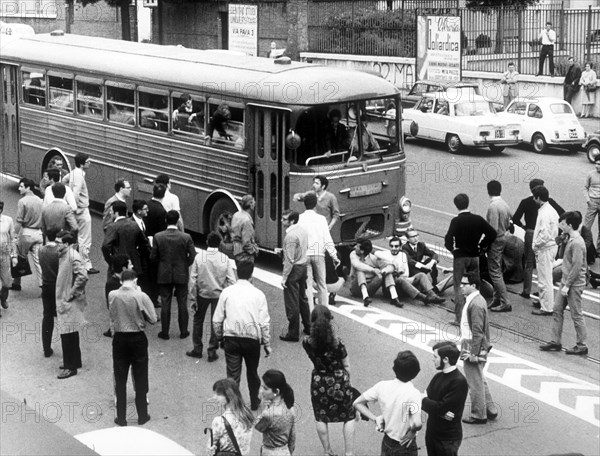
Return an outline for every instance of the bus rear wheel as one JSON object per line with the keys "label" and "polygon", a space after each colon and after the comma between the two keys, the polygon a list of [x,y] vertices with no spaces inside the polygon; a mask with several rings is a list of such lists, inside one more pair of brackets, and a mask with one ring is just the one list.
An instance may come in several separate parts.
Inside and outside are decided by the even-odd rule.
{"label": "bus rear wheel", "polygon": [[231,225],[232,215],[237,212],[237,208],[233,202],[228,198],[219,198],[211,208],[209,216],[209,231],[214,231],[219,233],[222,237],[221,250],[228,254],[232,254]]}

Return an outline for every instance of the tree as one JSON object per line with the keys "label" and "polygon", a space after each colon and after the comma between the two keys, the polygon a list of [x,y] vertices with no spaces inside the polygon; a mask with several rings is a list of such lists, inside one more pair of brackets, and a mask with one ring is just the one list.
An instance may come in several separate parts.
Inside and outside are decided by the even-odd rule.
{"label": "tree", "polygon": [[504,22],[505,16],[504,12],[511,10],[523,11],[528,7],[538,4],[541,0],[466,0],[466,8],[477,10],[489,14],[496,13],[496,36],[494,53],[503,53],[504,32],[505,26]]}
{"label": "tree", "polygon": [[[116,8],[120,8],[121,13],[122,33],[121,39],[131,41],[130,12],[129,8],[130,4],[130,0],[104,0],[108,5]],[[65,0],[68,10],[68,14],[66,20],[66,29],[67,33],[70,33],[70,26],[73,21],[74,13],[74,0]],[[90,4],[96,3],[101,0],[80,0],[80,2],[84,7]]]}

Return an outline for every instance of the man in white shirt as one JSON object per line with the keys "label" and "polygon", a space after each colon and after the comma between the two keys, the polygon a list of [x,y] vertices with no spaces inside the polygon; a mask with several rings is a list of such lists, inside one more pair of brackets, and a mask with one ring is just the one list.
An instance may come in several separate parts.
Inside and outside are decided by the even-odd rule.
{"label": "man in white shirt", "polygon": [[[46,171],[50,185],[46,186],[44,193],[43,205],[46,206],[53,202],[55,198],[52,189],[53,184],[61,182],[61,173],[59,169],[52,168]],[[63,199],[69,206],[74,213],[77,209],[77,204],[73,192],[69,186],[65,186],[65,195]]]}
{"label": "man in white shirt", "polygon": [[255,264],[251,262],[239,262],[237,265],[238,281],[221,292],[212,320],[217,339],[222,342],[225,352],[227,377],[234,379],[239,386],[243,359],[246,365],[247,379],[252,411],[257,410],[260,402],[259,393],[261,382],[258,372],[258,367],[260,359],[260,346],[263,345],[267,358],[272,352],[270,341],[270,319],[267,302],[264,293],[250,283]]}
{"label": "man in white shirt", "polygon": [[77,206],[75,211],[75,215],[78,225],[78,240],[79,250],[85,264],[88,274],[94,274],[99,273],[99,270],[93,268],[89,253],[92,243],[92,237],[91,216],[89,210],[89,195],[85,177],[88,170],[91,164],[91,160],[87,154],[83,153],[78,153],[75,157],[75,162],[76,168],[63,178],[63,183],[69,186],[73,192]]}
{"label": "man in white shirt", "polygon": [[112,210],[112,206],[116,201],[120,201],[126,203],[131,193],[131,186],[128,180],[118,179],[114,186],[115,194],[108,199],[105,203],[103,213],[103,229],[105,232],[110,224],[114,222],[115,216],[114,212]]}
{"label": "man in white shirt", "polygon": [[542,186],[533,188],[532,193],[534,200],[539,206],[538,214],[534,231],[532,246],[536,258],[538,282],[539,294],[539,299],[541,308],[533,310],[532,314],[540,316],[551,316],[553,313],[554,299],[554,295],[552,273],[554,260],[556,256],[558,247],[555,240],[558,235],[558,231],[559,217],[556,211],[549,203],[549,193],[546,187]]}
{"label": "man in white shirt", "polygon": [[179,197],[171,192],[171,186],[170,177],[165,174],[159,174],[155,180],[155,183],[165,185],[167,189],[166,188],[165,194],[161,202],[166,211],[174,210],[178,212],[180,216],[177,227],[180,231],[184,231],[184,226],[182,217]]}
{"label": "man in white shirt", "polygon": [[545,28],[540,33],[539,38],[541,42],[542,46],[540,53],[539,60],[539,65],[538,72],[535,76],[539,76],[543,74],[545,60],[548,55],[550,76],[554,76],[554,62],[553,57],[554,45],[556,41],[556,32],[552,28],[552,22],[546,22]]}
{"label": "man in white shirt", "polygon": [[304,198],[305,211],[300,216],[298,225],[306,230],[308,234],[308,248],[307,252],[308,272],[308,290],[312,290],[313,280],[317,289],[319,304],[326,305],[328,301],[328,295],[326,283],[325,250],[329,253],[333,260],[336,267],[340,264],[335,247],[329,229],[326,218],[315,211],[317,204],[317,196],[313,193],[309,193]]}
{"label": "man in white shirt", "polygon": [[[393,369],[396,378],[392,380],[382,381],[373,386],[356,399],[353,405],[362,415],[375,422],[377,431],[384,433],[381,455],[403,454],[417,454],[416,433],[422,428],[421,413],[421,394],[413,384],[412,381],[420,371],[419,361],[411,351],[403,351],[398,353],[393,365]],[[377,416],[368,408],[366,403],[377,401],[381,411],[381,415]]]}

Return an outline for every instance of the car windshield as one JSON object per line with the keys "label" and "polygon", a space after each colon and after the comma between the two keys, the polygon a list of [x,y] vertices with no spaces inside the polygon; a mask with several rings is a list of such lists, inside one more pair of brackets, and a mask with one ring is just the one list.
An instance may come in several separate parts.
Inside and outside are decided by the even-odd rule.
{"label": "car windshield", "polygon": [[364,160],[398,152],[398,134],[396,130],[396,99],[372,99],[357,102],[315,106],[304,110],[298,114],[295,124],[295,132],[300,136],[300,146],[295,150],[288,152],[290,161],[300,166],[319,166]]}
{"label": "car windshield", "polygon": [[490,114],[495,113],[495,111],[490,103],[486,101],[476,101],[472,102],[460,102],[455,105],[455,114],[457,117],[468,116],[481,116]]}
{"label": "car windshield", "polygon": [[571,106],[565,103],[554,103],[550,105],[550,109],[552,113],[557,114],[573,114],[573,110],[572,110]]}

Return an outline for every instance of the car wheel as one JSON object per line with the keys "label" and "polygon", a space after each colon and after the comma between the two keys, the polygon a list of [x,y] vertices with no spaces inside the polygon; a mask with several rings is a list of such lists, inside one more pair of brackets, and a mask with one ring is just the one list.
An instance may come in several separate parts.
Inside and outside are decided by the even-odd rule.
{"label": "car wheel", "polygon": [[453,134],[449,134],[446,140],[446,145],[449,152],[454,153],[458,153],[461,151],[462,147],[462,143],[459,138],[458,135]]}
{"label": "car wheel", "polygon": [[490,145],[489,147],[491,152],[496,154],[500,154],[506,148],[503,146]]}
{"label": "car wheel", "polygon": [[532,139],[531,143],[536,153],[545,153],[547,150],[547,143],[542,133],[535,133],[532,138]]}
{"label": "car wheel", "polygon": [[595,158],[599,156],[600,156],[600,143],[593,142],[589,144],[588,145],[586,149],[587,155],[588,160],[593,163],[595,162]]}

